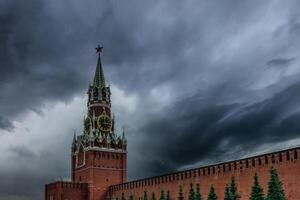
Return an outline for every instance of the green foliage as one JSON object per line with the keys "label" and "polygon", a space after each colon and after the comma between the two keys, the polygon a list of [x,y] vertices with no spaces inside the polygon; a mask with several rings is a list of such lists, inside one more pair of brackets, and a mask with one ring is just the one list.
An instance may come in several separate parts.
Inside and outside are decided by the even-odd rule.
{"label": "green foliage", "polygon": [[253,186],[252,185],[252,190],[249,200],[264,200],[265,198],[264,199],[263,189],[260,185],[259,183],[257,174],[255,172]]}
{"label": "green foliage", "polygon": [[195,193],[193,188],[193,184],[191,182],[190,184],[189,196],[189,200],[195,200]]}
{"label": "green foliage", "polygon": [[224,196],[224,200],[230,200],[230,192],[228,184],[226,184],[225,189]]}
{"label": "green foliage", "polygon": [[230,185],[229,190],[229,200],[236,200],[240,199],[240,195],[238,193],[236,185],[235,178],[236,177],[232,176]]}
{"label": "green foliage", "polygon": [[200,190],[200,187],[198,183],[196,186],[195,200],[203,200]]}
{"label": "green foliage", "polygon": [[148,196],[147,191],[147,190],[144,191],[144,195],[143,200],[148,200]]}
{"label": "green foliage", "polygon": [[282,187],[282,183],[281,183],[276,170],[273,166],[270,171],[270,177],[268,185],[268,192],[266,200],[286,200],[286,199],[283,188]]}
{"label": "green foliage", "polygon": [[208,200],[217,200],[217,197],[214,186],[212,185],[211,185],[209,194],[208,195]]}
{"label": "green foliage", "polygon": [[134,200],[134,198],[133,193],[130,193],[129,200]]}
{"label": "green foliage", "polygon": [[121,200],[126,200],[124,192],[122,192]]}
{"label": "green foliage", "polygon": [[159,200],[165,200],[165,195],[164,190],[161,190],[161,192]]}
{"label": "green foliage", "polygon": [[166,200],[170,200],[171,199],[170,196],[170,191],[168,189],[167,193]]}
{"label": "green foliage", "polygon": [[154,191],[152,194],[151,200],[156,200],[156,197]]}
{"label": "green foliage", "polygon": [[183,189],[181,184],[179,187],[179,191],[178,200],[184,200]]}

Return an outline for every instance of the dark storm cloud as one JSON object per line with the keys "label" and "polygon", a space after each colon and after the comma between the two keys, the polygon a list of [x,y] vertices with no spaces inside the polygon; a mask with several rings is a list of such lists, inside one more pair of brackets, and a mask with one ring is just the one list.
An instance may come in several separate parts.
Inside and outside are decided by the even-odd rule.
{"label": "dark storm cloud", "polygon": [[267,62],[267,65],[274,67],[279,66],[279,67],[283,67],[291,64],[295,59],[296,58],[276,58],[278,59],[274,59]]}
{"label": "dark storm cloud", "polygon": [[[223,104],[218,105],[214,102],[209,102],[201,99],[197,95],[176,103],[170,108],[163,111],[161,115],[157,115],[142,128],[140,130],[144,135],[143,141],[139,144],[138,149],[148,149],[144,152],[145,158],[151,158],[146,160],[144,164],[143,169],[138,176],[149,175],[153,175],[164,172],[164,173],[177,170],[180,166],[193,164],[201,160],[222,161],[233,158],[227,154],[237,147],[242,146],[242,152],[234,156],[239,156],[252,151],[261,144],[279,142],[299,137],[300,127],[299,121],[300,119],[299,101],[300,81],[276,94],[271,98],[251,105],[235,103],[235,104]],[[292,109],[298,107],[298,111]],[[180,107],[180,112],[178,112],[178,107]]]}
{"label": "dark storm cloud", "polygon": [[[136,111],[127,118],[129,149],[129,172],[130,178],[154,175],[197,163],[203,160],[214,161],[229,157],[228,152],[237,156],[243,156],[236,150],[251,151],[258,145],[298,138],[299,126],[299,70],[300,41],[299,32],[299,2],[253,1],[166,1],[136,2],[132,3],[116,1],[42,1],[34,0],[0,2],[0,128],[13,132],[15,120],[21,122],[29,110],[45,115],[40,110],[50,103],[69,102],[74,96],[83,95],[94,70],[95,62],[94,46],[99,43],[104,45],[103,60],[107,80],[129,94],[137,94],[139,101]],[[53,148],[43,152],[24,146],[7,150],[11,154],[12,162],[23,161],[22,165],[14,171],[7,169],[0,169],[0,180],[9,180],[0,182],[1,193],[0,199],[36,199],[42,196],[43,183],[51,181],[54,176],[68,176],[69,160],[67,156],[69,144],[67,136]],[[156,110],[161,99],[166,99],[166,106]],[[13,188],[27,188],[20,191]],[[167,88],[165,93],[161,88]]]}

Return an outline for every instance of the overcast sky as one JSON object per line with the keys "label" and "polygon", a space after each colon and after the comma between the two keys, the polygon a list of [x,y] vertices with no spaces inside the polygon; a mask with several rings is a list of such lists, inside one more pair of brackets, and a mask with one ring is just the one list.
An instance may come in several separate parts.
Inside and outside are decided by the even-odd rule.
{"label": "overcast sky", "polygon": [[239,158],[259,152],[283,148],[300,144],[300,1],[262,0],[239,1],[235,0],[219,1],[206,0],[170,1],[140,1],[96,0],[92,1],[72,0],[31,1],[9,0],[0,2],[0,200],[28,200],[43,199],[44,185],[58,178],[70,178],[70,146],[74,131],[81,135],[83,118],[86,111],[86,93],[88,85],[92,80],[96,65],[95,46],[99,44],[105,46],[102,58],[106,79],[112,88],[112,101],[118,129],[125,125],[128,142],[128,167],[130,180],[226,160]]}

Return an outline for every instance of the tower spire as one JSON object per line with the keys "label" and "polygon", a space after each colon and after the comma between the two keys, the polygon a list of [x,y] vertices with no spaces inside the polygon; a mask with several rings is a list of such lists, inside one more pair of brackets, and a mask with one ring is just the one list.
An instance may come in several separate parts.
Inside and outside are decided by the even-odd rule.
{"label": "tower spire", "polygon": [[102,48],[99,44],[95,49],[96,49],[96,53],[98,54],[98,59],[96,68],[96,72],[95,73],[93,85],[99,88],[105,87],[105,81],[104,74],[101,61],[101,57],[100,55],[102,52],[103,46]]}

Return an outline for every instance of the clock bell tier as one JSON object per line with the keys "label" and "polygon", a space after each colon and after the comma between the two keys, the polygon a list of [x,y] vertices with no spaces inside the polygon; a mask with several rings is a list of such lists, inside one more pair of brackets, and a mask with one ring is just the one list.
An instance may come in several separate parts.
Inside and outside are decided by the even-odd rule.
{"label": "clock bell tier", "polygon": [[126,140],[124,134],[124,129],[122,134],[116,135],[114,127],[115,121],[111,111],[111,94],[110,87],[106,85],[105,80],[101,59],[102,47],[98,47],[96,48],[98,55],[97,64],[93,82],[89,85],[87,95],[88,93],[88,97],[87,108],[88,108],[86,116],[84,118],[84,126],[82,135],[76,137],[75,133],[72,145],[72,153],[76,153],[79,149],[81,147],[85,148],[89,147],[102,148],[113,149],[126,150]]}

